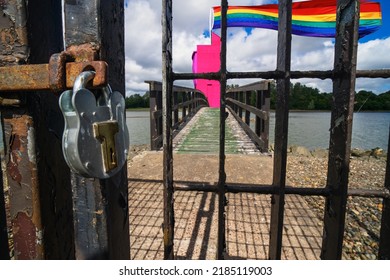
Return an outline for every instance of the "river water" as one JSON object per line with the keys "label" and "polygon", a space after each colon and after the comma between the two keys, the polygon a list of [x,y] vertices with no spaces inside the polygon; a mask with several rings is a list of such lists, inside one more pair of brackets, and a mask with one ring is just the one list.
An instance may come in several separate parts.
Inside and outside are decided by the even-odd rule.
{"label": "river water", "polygon": [[[328,148],[329,144],[329,133],[331,112],[289,112],[289,145],[295,145],[304,146],[310,149],[319,148]],[[390,113],[386,112],[360,112],[354,114],[353,126],[352,143],[352,148],[369,149],[378,147],[387,150],[389,132],[390,118]],[[130,139],[131,145],[150,144],[150,122],[149,111],[127,111],[127,124],[130,134]],[[270,120],[270,143],[274,142],[274,132],[275,114],[271,111]]]}

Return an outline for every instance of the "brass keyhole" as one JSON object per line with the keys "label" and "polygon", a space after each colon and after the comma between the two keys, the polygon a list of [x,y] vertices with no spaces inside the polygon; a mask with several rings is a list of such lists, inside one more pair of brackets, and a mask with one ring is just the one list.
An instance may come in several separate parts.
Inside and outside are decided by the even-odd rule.
{"label": "brass keyhole", "polygon": [[93,123],[93,127],[94,137],[100,141],[101,145],[102,158],[104,167],[106,173],[112,170],[117,167],[117,158],[115,142],[115,136],[119,131],[119,126],[117,121],[108,121]]}

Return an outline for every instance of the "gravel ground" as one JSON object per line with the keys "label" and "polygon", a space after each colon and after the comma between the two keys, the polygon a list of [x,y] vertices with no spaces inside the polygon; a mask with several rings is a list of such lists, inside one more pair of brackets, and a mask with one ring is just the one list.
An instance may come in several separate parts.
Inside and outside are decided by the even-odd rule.
{"label": "gravel ground", "polygon": [[[348,198],[345,234],[343,253],[343,259],[377,259],[382,203],[382,199],[362,198],[355,197],[353,198]],[[324,187],[326,183],[327,167],[327,158],[322,158],[288,155],[287,178],[292,186],[315,187]],[[385,158],[364,157],[362,158],[352,158],[350,164],[349,188],[375,189],[383,189],[384,185],[386,162]],[[316,197],[306,197],[307,202],[312,206],[316,213],[319,219],[323,219],[324,204],[324,199]]]}

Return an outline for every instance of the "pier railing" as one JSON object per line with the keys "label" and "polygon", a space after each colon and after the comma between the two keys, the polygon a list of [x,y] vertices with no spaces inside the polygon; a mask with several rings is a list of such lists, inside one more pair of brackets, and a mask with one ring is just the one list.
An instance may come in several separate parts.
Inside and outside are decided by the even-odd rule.
{"label": "pier railing", "polygon": [[[226,99],[227,107],[253,142],[254,142],[261,152],[268,152],[269,138],[269,122],[270,100],[270,85],[268,81],[262,81],[230,89],[226,91]],[[250,117],[251,113],[255,115],[255,121],[254,130],[250,125],[251,119]],[[242,118],[244,113],[244,119]]]}
{"label": "pier railing", "polygon": [[[178,130],[179,126],[187,121],[202,107],[208,106],[208,102],[207,99],[203,93],[196,89],[178,86],[173,86],[172,105],[172,130]],[[150,120],[151,150],[159,150],[163,144],[163,113],[162,106],[163,102],[162,95],[162,83],[155,81],[145,81],[149,84],[150,102]]]}

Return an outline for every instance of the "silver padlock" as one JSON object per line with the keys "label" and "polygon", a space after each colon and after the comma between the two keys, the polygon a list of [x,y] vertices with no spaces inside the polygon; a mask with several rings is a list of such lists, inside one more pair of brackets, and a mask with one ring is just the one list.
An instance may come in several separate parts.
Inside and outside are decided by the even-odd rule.
{"label": "silver padlock", "polygon": [[73,89],[63,92],[59,100],[59,104],[65,120],[65,127],[62,142],[63,153],[68,166],[75,172],[85,177],[105,179],[111,177],[120,170],[126,162],[129,145],[129,136],[125,119],[125,101],[122,95],[118,92],[112,92],[110,86],[105,87],[98,98],[89,90],[86,87],[87,83],[95,77],[95,72],[91,71],[87,71],[82,73],[76,78]]}

